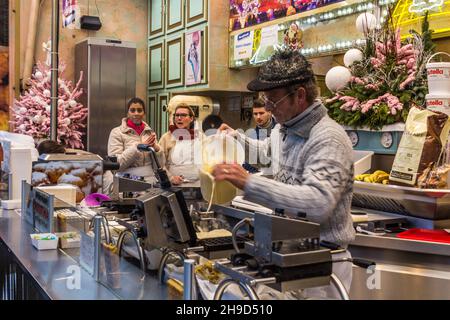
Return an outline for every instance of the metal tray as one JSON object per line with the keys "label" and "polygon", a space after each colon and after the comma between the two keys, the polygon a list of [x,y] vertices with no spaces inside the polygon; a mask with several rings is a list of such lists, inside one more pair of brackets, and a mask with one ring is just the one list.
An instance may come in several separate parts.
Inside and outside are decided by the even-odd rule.
{"label": "metal tray", "polygon": [[355,181],[352,206],[361,208],[365,208],[374,210],[411,216],[433,220],[439,220],[450,219],[450,189],[444,189],[437,190],[433,189],[426,189],[369,183]]}

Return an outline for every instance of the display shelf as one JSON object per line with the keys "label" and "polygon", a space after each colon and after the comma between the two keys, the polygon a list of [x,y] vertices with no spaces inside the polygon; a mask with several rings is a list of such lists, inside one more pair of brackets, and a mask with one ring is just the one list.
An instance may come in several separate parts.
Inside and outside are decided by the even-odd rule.
{"label": "display shelf", "polygon": [[[381,5],[376,6],[370,1],[345,1],[325,6],[320,8],[267,22],[254,26],[230,32],[229,67],[239,69],[250,67],[258,66],[268,60],[275,50],[283,46],[285,34],[292,25],[296,24],[302,34],[302,40],[301,53],[310,58],[333,55],[342,53],[352,47],[364,45],[364,35],[357,31],[355,26],[355,22],[358,15],[365,12],[372,11],[376,14],[380,13],[382,19],[387,13],[386,6],[395,2],[395,0],[384,0]],[[237,55],[235,49],[241,47],[241,43],[237,43],[242,36],[249,32],[253,39],[253,45],[251,57],[242,57]],[[262,35],[263,31],[269,28],[278,28],[277,33],[277,41],[272,41],[269,45]]]}

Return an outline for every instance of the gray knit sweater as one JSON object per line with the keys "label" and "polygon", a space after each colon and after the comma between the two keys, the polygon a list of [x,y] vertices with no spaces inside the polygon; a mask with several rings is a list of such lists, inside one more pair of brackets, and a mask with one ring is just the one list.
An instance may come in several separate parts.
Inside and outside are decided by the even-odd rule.
{"label": "gray knit sweater", "polygon": [[306,215],[306,219],[320,224],[321,240],[326,240],[346,247],[354,238],[355,233],[352,224],[352,220],[350,212],[353,186],[353,165],[352,146],[344,130],[334,121],[328,117],[326,108],[318,101],[302,113],[282,126],[278,125],[273,129],[271,137],[263,141],[247,139],[247,145],[254,149],[265,152],[271,159],[274,176],[274,180],[259,176],[251,175],[244,188],[244,198],[270,208],[284,209],[286,214],[295,215]]}

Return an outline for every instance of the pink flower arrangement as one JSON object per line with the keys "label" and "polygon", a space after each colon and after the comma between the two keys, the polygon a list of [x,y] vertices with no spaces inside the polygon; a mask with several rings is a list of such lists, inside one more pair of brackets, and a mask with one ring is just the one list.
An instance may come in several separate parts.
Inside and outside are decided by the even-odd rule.
{"label": "pink flower arrangement", "polygon": [[382,96],[378,97],[379,98],[369,100],[361,105],[361,111],[363,114],[366,113],[374,107],[374,106],[384,102],[385,103],[386,103],[389,109],[389,113],[393,115],[396,115],[399,110],[400,112],[403,108],[403,105],[396,96],[395,96],[390,93],[387,93]]}
{"label": "pink flower arrangement", "polygon": [[339,100],[344,102],[344,103],[340,108],[341,110],[350,111],[356,111],[360,109],[360,103],[357,98],[349,96],[343,96],[339,98]]}
{"label": "pink flower arrangement", "polygon": [[[49,137],[50,127],[51,97],[50,69],[48,66],[38,63],[37,69],[30,80],[31,86],[19,99],[15,101],[14,105],[11,109],[12,115],[10,123],[13,124],[14,132],[31,136],[38,141]],[[58,78],[58,85],[58,141],[72,148],[83,148],[82,137],[86,126],[87,112],[87,108],[78,102],[76,100],[82,95],[83,91],[80,86],[83,79],[83,75],[81,72],[79,80],[74,89],[71,82]],[[60,68],[60,77],[66,67],[63,64]]]}

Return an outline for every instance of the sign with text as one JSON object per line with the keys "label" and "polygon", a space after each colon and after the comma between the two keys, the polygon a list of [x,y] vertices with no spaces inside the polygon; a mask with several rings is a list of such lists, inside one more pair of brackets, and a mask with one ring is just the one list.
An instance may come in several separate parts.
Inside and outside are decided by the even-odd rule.
{"label": "sign with text", "polygon": [[234,47],[234,60],[249,59],[250,59],[252,55],[253,45],[254,35],[254,31],[248,31],[235,36]]}
{"label": "sign with text", "polygon": [[22,189],[21,210],[21,218],[28,223],[33,226],[34,226],[33,202],[34,196],[34,190],[32,186],[24,180],[22,180]]}
{"label": "sign with text", "polygon": [[264,47],[276,45],[278,44],[278,29],[279,29],[278,25],[274,25],[272,26],[266,27],[261,29],[261,40],[260,47]]}
{"label": "sign with text", "polygon": [[32,201],[32,208],[34,215],[34,226],[37,231],[43,233],[53,233],[53,210],[54,196],[41,191],[34,188],[34,198]]}

